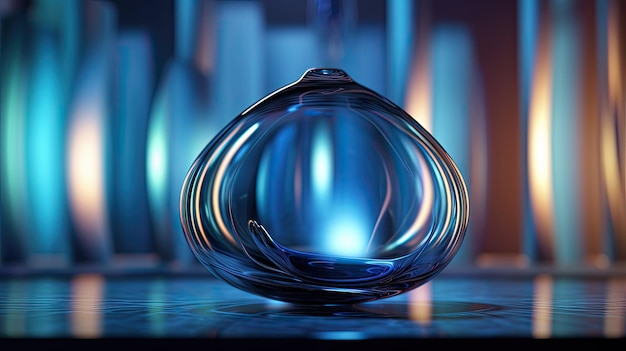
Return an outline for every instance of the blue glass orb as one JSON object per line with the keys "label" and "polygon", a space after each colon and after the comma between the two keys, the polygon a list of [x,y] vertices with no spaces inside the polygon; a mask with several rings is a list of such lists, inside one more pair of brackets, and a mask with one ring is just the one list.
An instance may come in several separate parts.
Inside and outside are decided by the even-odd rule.
{"label": "blue glass orb", "polygon": [[468,224],[469,204],[466,186],[454,162],[437,141],[407,113],[384,97],[357,83],[344,72],[337,69],[310,69],[297,81],[268,95],[243,112],[218,133],[200,154],[190,169],[182,187],[180,207],[182,224],[187,241],[198,260],[217,277],[242,290],[269,298],[299,304],[353,304],[394,296],[415,288],[430,280],[450,262],[460,247]]}

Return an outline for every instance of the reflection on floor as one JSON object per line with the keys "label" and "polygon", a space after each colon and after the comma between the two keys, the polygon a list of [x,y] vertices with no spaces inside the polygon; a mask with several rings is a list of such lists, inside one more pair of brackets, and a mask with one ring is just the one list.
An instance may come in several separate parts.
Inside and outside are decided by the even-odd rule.
{"label": "reflection on floor", "polygon": [[446,338],[482,338],[505,337],[540,338],[626,338],[626,274],[615,272],[604,274],[575,274],[538,272],[468,272],[454,271],[441,275],[426,285],[405,294],[384,300],[352,306],[309,307],[292,305],[261,298],[238,290],[203,273],[191,274],[122,274],[78,272],[63,274],[5,274],[0,281],[0,335],[4,337],[64,337],[73,338],[140,337],[297,338],[317,339]]}

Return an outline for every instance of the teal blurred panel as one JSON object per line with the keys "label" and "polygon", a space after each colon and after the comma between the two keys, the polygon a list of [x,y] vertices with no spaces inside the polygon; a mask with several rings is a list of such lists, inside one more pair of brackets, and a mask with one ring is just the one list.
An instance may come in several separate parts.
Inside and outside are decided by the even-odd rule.
{"label": "teal blurred panel", "polygon": [[[3,237],[5,230],[3,226],[3,214],[2,214],[4,206],[4,202],[2,194],[2,186],[0,183],[0,267],[2,266],[3,256],[3,251],[2,247]],[[2,20],[4,16],[4,12],[0,9],[0,59],[2,56]],[[2,115],[0,115],[0,125],[2,125]],[[2,156],[0,156],[0,166],[2,163]],[[2,91],[0,87],[0,100],[1,98]],[[0,146],[0,154],[2,151],[2,146]],[[1,112],[2,106],[0,102],[0,110]],[[1,59],[0,64],[1,65]]]}
{"label": "teal blurred panel", "polygon": [[53,30],[37,25],[28,41],[32,45],[27,106],[26,133],[26,158],[30,230],[28,234],[28,263],[41,266],[66,265],[70,262],[69,229],[65,180],[65,139],[66,121],[65,114],[66,108],[61,65],[61,56],[58,37]]}
{"label": "teal blurred panel", "polygon": [[[61,61],[72,53],[66,50],[63,28],[72,21],[68,19],[66,11],[73,2],[69,1],[62,3],[41,0],[32,2],[27,11],[21,8],[15,17],[21,24],[21,29],[5,31],[15,40],[20,40],[20,62],[23,67],[12,71],[11,88],[6,92],[15,90],[15,81],[22,80],[19,96],[9,94],[7,118],[11,129],[22,128],[22,133],[14,129],[8,142],[15,145],[7,148],[7,162],[15,163],[12,157],[20,156],[22,166],[18,166],[9,176],[8,183],[19,173],[26,189],[21,190],[12,186],[10,192],[20,191],[20,205],[16,204],[14,200],[3,202],[1,210],[5,213],[20,206],[22,214],[13,216],[10,224],[2,226],[19,237],[11,245],[9,257],[19,255],[30,264],[50,266],[67,264],[69,247],[67,206],[64,183],[64,144],[65,118],[67,103],[67,88],[70,83]],[[20,146],[13,142],[21,138]],[[19,121],[13,120],[22,114]]]}
{"label": "teal blurred panel", "polygon": [[[5,38],[3,38],[3,27],[7,25],[3,23],[4,19],[12,15],[16,10],[20,2],[16,1],[0,1],[0,78],[5,77],[2,60],[3,55],[6,51],[3,52],[3,45],[7,45],[6,41],[7,31],[5,28]],[[3,241],[8,240],[12,241],[14,239],[6,239],[13,236],[9,227],[10,224],[3,218],[7,216],[5,209],[7,201],[3,195],[4,183],[0,182],[0,266],[2,266],[3,258]],[[3,87],[0,79],[0,112],[0,135],[2,135],[2,128],[4,128],[4,111],[2,105],[4,99],[2,91]],[[0,144],[0,167],[4,166],[3,161],[4,157],[2,156],[4,145]],[[0,170],[0,174],[4,175]]]}
{"label": "teal blurred panel", "polygon": [[319,62],[314,66],[321,67],[330,67],[343,69],[356,81],[381,94],[386,95],[387,91],[387,40],[386,27],[384,20],[379,23],[374,21],[359,23],[359,6],[367,6],[367,3],[353,0],[337,0],[335,1],[310,1],[308,6],[309,26],[315,36],[317,53],[316,58]]}
{"label": "teal blurred panel", "polygon": [[217,37],[215,79],[212,86],[213,92],[212,99],[215,103],[214,113],[211,117],[211,126],[220,129],[236,116],[265,95],[264,83],[265,53],[263,44],[265,40],[265,29],[262,3],[258,1],[224,1],[216,3]]}
{"label": "teal blurred panel", "polygon": [[345,64],[351,62],[349,57],[354,51],[354,37],[358,32],[358,12],[359,6],[364,6],[364,2],[359,5],[359,2],[355,0],[330,0],[326,1],[307,1],[307,24],[314,33],[316,37],[316,49],[319,53],[320,63],[319,67],[330,67],[343,69],[355,78],[353,74]]}
{"label": "teal blurred panel", "polygon": [[107,264],[111,258],[112,248],[108,208],[111,195],[112,166],[111,117],[114,112],[113,105],[115,41],[117,33],[116,9],[112,4],[100,1],[85,1],[80,3],[80,26],[81,38],[79,46],[80,56],[70,102],[68,134],[66,148],[67,156],[66,167],[70,208],[73,227],[73,259],[77,262],[95,264]]}
{"label": "teal blurred panel", "polygon": [[526,1],[518,1],[518,37],[520,57],[519,61],[520,79],[522,87],[521,93],[523,116],[527,117],[530,92],[530,85],[534,64],[534,60],[538,27],[538,13],[539,9],[537,0],[530,0]]}
{"label": "teal blurred panel", "polygon": [[[472,93],[475,88],[474,77],[475,64],[473,42],[469,31],[465,26],[449,24],[440,24],[434,28],[431,40],[432,49],[431,53],[432,71],[433,122],[432,133],[454,160],[464,179],[471,197],[474,190],[471,186],[473,181],[472,172],[472,123],[470,110]],[[451,264],[467,264],[474,261],[472,244],[476,241],[470,228],[466,234],[466,240]]]}
{"label": "teal blurred panel", "polygon": [[0,59],[0,192],[2,232],[0,247],[2,251],[0,255],[4,263],[21,263],[25,260],[26,252],[26,236],[29,230],[28,206],[26,200],[27,189],[26,174],[25,133],[26,126],[28,79],[28,43],[25,39],[29,34],[27,19],[24,14],[16,14],[3,19],[1,25],[2,33],[0,45],[2,52]]}
{"label": "teal blurred panel", "polygon": [[316,49],[316,39],[313,32],[304,27],[288,26],[280,27],[271,27],[266,29],[266,53],[264,77],[265,81],[264,92],[268,93],[291,83],[300,77],[307,69],[319,66],[321,65],[319,53]]}
{"label": "teal blurred panel", "polygon": [[[551,326],[552,328],[552,338],[565,337],[569,335],[585,335],[588,331],[584,323],[576,324],[568,323],[571,316],[565,313],[558,313],[565,309],[576,310],[585,306],[588,302],[584,302],[580,301],[580,295],[587,294],[590,296],[602,296],[606,293],[602,287],[596,285],[582,286],[575,281],[563,279],[557,279],[553,281],[552,291],[553,309]],[[589,316],[580,315],[580,318],[589,318],[588,323],[594,323]],[[567,262],[559,261],[558,252],[557,253],[557,264],[570,264]],[[589,290],[584,293],[578,292],[579,289]],[[557,15],[558,9],[555,13]]]}
{"label": "teal blurred panel", "polygon": [[414,12],[413,0],[395,0],[386,2],[387,6],[387,68],[386,76],[388,81],[387,97],[399,106],[404,107],[404,103],[410,70],[410,62],[413,40],[413,28],[414,24],[413,20]]}
{"label": "teal blurred panel", "polygon": [[168,329],[166,323],[168,314],[164,312],[167,310],[169,302],[167,298],[167,288],[168,286],[165,280],[159,280],[157,279],[150,283],[150,284],[147,296],[147,307],[149,311],[149,326],[151,335],[158,337],[163,337],[167,336]]}
{"label": "teal blurred panel", "polygon": [[[319,50],[319,34],[305,27],[277,26],[266,29],[265,40],[266,59],[264,76],[265,84],[263,95],[297,80],[307,69],[315,67],[325,67],[328,63],[327,59]],[[341,62],[337,64],[349,74],[358,82],[382,94],[387,90],[386,81],[386,71],[385,30],[383,26],[370,24],[362,27],[352,35],[352,42],[343,49]]]}
{"label": "teal blurred panel", "polygon": [[[27,334],[27,314],[25,309],[16,309],[8,313],[3,313],[0,317],[0,327],[2,327],[1,332],[5,336],[11,338],[24,338]],[[29,297],[28,281],[23,279],[11,279],[6,282],[7,286],[6,291],[3,295],[3,299],[8,304],[12,306],[17,306],[24,301],[24,297]]]}
{"label": "teal blurred panel", "polygon": [[583,98],[581,83],[582,83],[581,40],[581,25],[577,16],[576,2],[565,0],[552,0],[550,9],[553,17],[552,77],[553,81],[553,107],[552,111],[553,135],[552,153],[553,157],[553,180],[555,227],[554,239],[556,264],[563,266],[576,266],[584,262],[582,248],[581,217],[581,180],[579,176],[584,166],[579,164],[581,144],[585,141],[580,139],[581,133],[579,129],[582,121],[582,110],[581,102]]}
{"label": "teal blurred panel", "polygon": [[363,24],[359,28],[352,36],[350,45],[346,45],[345,52],[340,68],[344,69],[354,80],[375,91],[385,96],[387,91],[387,78],[386,64],[387,60],[385,26],[382,24]]}
{"label": "teal blurred panel", "polygon": [[[580,176],[585,169],[580,163],[582,147],[581,133],[583,92],[582,87],[583,72],[582,55],[582,30],[576,2],[558,0],[545,3],[530,1],[520,2],[519,11],[520,69],[522,121],[522,139],[526,143],[523,149],[525,206],[525,233],[524,243],[526,254],[534,261],[547,261],[559,266],[578,266],[585,263],[583,247],[581,189],[584,185]],[[544,200],[537,197],[535,205],[549,206],[548,220],[554,225],[544,228],[537,213],[533,214],[530,184],[533,178],[544,177],[541,181],[547,188],[543,190],[551,200],[551,204],[538,204]],[[535,101],[536,108],[549,108],[545,122],[538,113],[531,110],[534,79],[542,84],[550,84],[550,95],[547,107]],[[551,161],[549,168],[541,173],[530,173],[532,162],[539,162],[537,156],[528,153],[532,140],[536,142],[546,142],[547,146],[543,151]],[[549,70],[542,76],[537,75],[540,57],[549,57]],[[539,137],[530,135],[531,124],[538,128],[540,122],[543,129],[537,129],[534,133],[546,133],[546,127],[550,134]],[[548,44],[540,51],[541,40],[546,40]],[[533,179],[538,185],[540,180]]]}
{"label": "teal blurred panel", "polygon": [[[520,81],[521,117],[522,125],[520,129],[522,134],[521,140],[528,141],[527,128],[529,117],[529,110],[532,76],[534,69],[539,21],[539,5],[537,0],[525,0],[523,1],[518,1],[518,21],[519,69]],[[536,260],[536,252],[534,248],[538,243],[533,233],[534,229],[533,219],[530,201],[528,182],[528,166],[526,162],[522,162],[522,170],[524,175],[523,189],[524,203],[523,208],[524,214],[523,247],[524,253],[532,260]],[[527,160],[528,158],[526,147],[521,147],[522,160]]]}
{"label": "teal blurred panel", "polygon": [[180,192],[184,178],[181,174],[187,171],[195,156],[188,148],[190,135],[184,136],[186,130],[188,134],[194,133],[192,126],[195,114],[194,85],[190,78],[191,70],[187,65],[179,61],[172,61],[168,66],[164,78],[163,83],[159,88],[152,107],[148,138],[147,161],[147,176],[149,187],[149,196],[153,221],[152,226],[156,241],[157,252],[164,261],[180,261],[184,263],[190,260],[189,249],[184,240],[184,235],[180,226],[179,212],[178,207]]}
{"label": "teal blurred panel", "polygon": [[81,27],[81,12],[85,7],[83,0],[66,0],[62,1],[54,0],[34,0],[31,10],[32,19],[40,28],[53,31],[57,42],[60,60],[59,64],[62,87],[61,92],[65,107],[67,109],[68,94],[73,86],[80,53],[85,34]]}
{"label": "teal blurred panel", "polygon": [[[176,47],[175,57],[171,59],[165,69],[151,106],[148,128],[146,156],[146,175],[148,190],[149,207],[152,220],[152,230],[158,255],[165,261],[185,266],[191,263],[197,263],[193,258],[180,224],[179,211],[180,192],[186,173],[202,149],[225,123],[224,119],[214,119],[212,100],[215,75],[214,71],[216,32],[216,5],[210,0],[194,1],[178,0],[176,4]],[[215,86],[215,90],[220,90],[222,86]]]}
{"label": "teal blurred panel", "polygon": [[148,185],[148,195],[152,220],[152,227],[156,242],[156,251],[164,261],[185,265],[192,262],[191,250],[185,240],[180,222],[179,213],[180,193],[185,176],[193,162],[209,139],[216,131],[207,128],[210,104],[206,95],[207,79],[198,70],[179,60],[172,60],[167,67],[161,84],[158,88],[150,113],[150,119],[148,129],[146,157],[146,174]]}
{"label": "teal blurred panel", "polygon": [[32,216],[31,229],[28,234],[28,260],[31,265],[40,266],[65,266],[71,262],[71,228],[67,194],[65,141],[67,136],[70,91],[73,86],[81,34],[79,30],[79,15],[80,8],[78,0],[69,0],[61,3],[51,0],[37,0],[32,3],[28,13],[29,23],[33,29],[28,40],[31,46],[30,83],[28,102],[27,158],[29,190],[28,201]]}
{"label": "teal blurred panel", "polygon": [[205,74],[211,73],[214,65],[216,20],[215,15],[215,0],[176,0],[175,5],[175,27],[175,54],[176,58],[187,64],[194,66]]}
{"label": "teal blurred panel", "polygon": [[192,62],[193,60],[195,49],[195,44],[198,34],[196,29],[200,20],[198,10],[203,1],[195,0],[176,0],[175,5],[175,23],[176,27],[175,38],[175,51],[178,58],[185,62]]}
{"label": "teal blurred panel", "polygon": [[168,215],[168,194],[167,190],[168,178],[168,161],[171,156],[168,147],[170,140],[168,133],[168,118],[170,107],[168,101],[168,93],[167,84],[169,77],[165,76],[163,80],[164,84],[156,93],[151,109],[148,130],[146,150],[146,178],[148,189],[148,197],[152,223],[152,234],[155,241],[156,251],[163,260],[172,260],[174,256],[172,250],[172,236],[171,229],[174,224]]}
{"label": "teal blurred panel", "polygon": [[[146,168],[150,206],[158,253],[163,259],[186,266],[194,261],[180,225],[179,212],[180,193],[186,173],[204,146],[233,118],[265,94],[263,87],[264,50],[262,45],[264,34],[262,4],[256,1],[187,3],[177,2],[177,15],[179,19],[197,15],[201,12],[200,19],[192,25],[177,23],[177,33],[193,33],[193,37],[206,39],[209,43],[201,40],[177,46],[177,57],[171,60],[164,73],[152,106],[149,126],[146,155]],[[190,63],[189,56],[193,51],[194,59]],[[215,19],[216,24],[209,23],[211,18]],[[197,11],[192,11],[190,5]]]}
{"label": "teal blurred panel", "polygon": [[[600,97],[599,105],[601,111],[607,108],[608,86],[608,56],[608,28],[609,6],[610,0],[598,0],[595,4],[596,36],[595,40],[596,44],[596,53],[598,62],[597,69],[599,80],[598,92]],[[602,250],[611,261],[615,260],[615,252],[613,249],[613,243],[611,239],[612,233],[610,226],[606,225],[603,229],[602,236],[603,239],[601,244]],[[610,205],[608,204],[606,190],[602,194],[603,198],[603,205],[601,210],[607,213],[604,221],[610,223]],[[606,182],[602,181],[603,187],[606,189]],[[602,115],[601,120],[605,120],[606,116]],[[600,149],[602,153],[602,145]]]}
{"label": "teal blurred panel", "polygon": [[145,254],[153,252],[154,243],[151,233],[150,215],[148,205],[145,156],[149,114],[154,82],[153,76],[152,44],[151,39],[146,33],[139,31],[120,32],[117,41],[116,76],[116,110],[112,120],[112,151],[113,157],[111,166],[113,170],[111,198],[109,207],[111,230],[113,237],[114,250],[116,254]]}
{"label": "teal blurred panel", "polygon": [[[17,305],[35,301],[46,306],[42,309],[37,308],[27,309],[24,313],[24,324],[25,330],[35,338],[54,338],[66,334],[69,329],[70,319],[65,313],[53,313],[51,309],[62,310],[69,310],[72,300],[69,298],[60,299],[57,297],[67,296],[71,296],[70,285],[62,280],[51,277],[28,281],[23,288],[23,294],[15,297]],[[45,309],[50,307],[50,311]]]}

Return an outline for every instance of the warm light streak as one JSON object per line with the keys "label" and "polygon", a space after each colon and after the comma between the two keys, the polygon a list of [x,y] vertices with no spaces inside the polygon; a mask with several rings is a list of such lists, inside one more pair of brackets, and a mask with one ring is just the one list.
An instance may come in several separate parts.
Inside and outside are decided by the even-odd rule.
{"label": "warm light streak", "polygon": [[104,144],[103,135],[104,131],[102,111],[103,107],[100,101],[92,95],[79,100],[72,114],[68,142],[68,183],[71,207],[73,216],[82,238],[95,245],[103,240],[107,230],[107,220],[105,200],[104,157]]}
{"label": "warm light streak", "polygon": [[104,284],[104,280],[101,276],[93,274],[77,275],[72,282],[72,300],[71,307],[72,311],[71,320],[72,334],[78,338],[96,338],[100,337],[102,333],[101,316],[101,303],[103,296]]}
{"label": "warm light streak", "polygon": [[420,17],[420,24],[418,32],[417,41],[416,54],[412,64],[410,77],[408,84],[405,111],[410,115],[428,131],[432,133],[432,88],[431,75],[430,52],[430,38],[429,24],[425,16]]}
{"label": "warm light streak", "polygon": [[[622,79],[622,62],[620,42],[622,38],[619,30],[620,26],[615,2],[610,2],[607,23],[607,70],[608,98],[601,124],[601,136],[602,162],[610,213],[615,234],[619,238],[626,237],[626,186],[626,144],[622,139],[626,138],[626,101],[623,96],[624,90]],[[618,252],[622,252],[621,241],[617,240]]]}
{"label": "warm light streak", "polygon": [[620,102],[622,98],[623,90],[622,84],[621,63],[621,51],[620,40],[621,39],[620,33],[619,12],[617,11],[615,2],[610,2],[610,8],[608,12],[607,31],[607,38],[608,42],[607,49],[608,53],[607,58],[609,97],[610,102],[616,104],[614,107],[621,108]]}
{"label": "warm light streak", "polygon": [[551,121],[552,105],[551,55],[549,37],[545,30],[540,36],[540,44],[537,53],[533,77],[528,120],[528,155],[529,189],[532,209],[537,231],[537,238],[541,247],[551,252],[554,223],[554,213],[552,187],[552,125]]}
{"label": "warm light streak", "polygon": [[197,47],[195,55],[195,59],[196,65],[202,73],[209,74],[213,71],[215,64],[214,54],[215,40],[216,42],[215,19],[213,18],[214,10],[212,2],[204,1],[200,4],[201,8],[200,23],[198,27]]}
{"label": "warm light streak", "polygon": [[613,278],[608,281],[607,286],[606,307],[604,325],[604,335],[608,338],[619,338],[624,337],[626,326],[626,278]]}
{"label": "warm light streak", "polygon": [[430,73],[428,67],[428,62],[423,62],[427,59],[423,57],[421,61],[416,64],[415,73],[411,75],[408,90],[408,94],[406,102],[406,111],[419,123],[427,130],[430,132],[432,131],[432,106],[430,84]]}
{"label": "warm light streak", "polygon": [[617,142],[615,134],[615,127],[610,118],[604,118],[601,124],[601,135],[602,161],[610,212],[613,222],[615,231],[626,230],[621,224],[624,218],[626,211],[626,206],[622,193],[622,189],[619,166],[617,161],[618,157]]}
{"label": "warm light streak", "polygon": [[553,284],[552,278],[547,275],[538,275],[534,282],[534,293],[532,323],[532,334],[534,338],[549,338],[552,333],[552,306]]}
{"label": "warm light streak", "polygon": [[411,320],[423,325],[431,324],[433,306],[432,297],[432,282],[429,282],[409,292],[409,316]]}

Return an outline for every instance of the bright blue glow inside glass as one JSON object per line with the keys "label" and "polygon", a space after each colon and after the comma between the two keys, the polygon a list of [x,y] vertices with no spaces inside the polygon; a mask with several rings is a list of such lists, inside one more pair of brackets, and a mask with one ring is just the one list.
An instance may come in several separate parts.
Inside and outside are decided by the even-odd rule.
{"label": "bright blue glow inside glass", "polygon": [[339,304],[364,302],[393,296],[410,290],[430,280],[446,266],[457,252],[467,227],[469,208],[467,191],[460,173],[451,158],[433,137],[405,112],[385,98],[355,82],[343,71],[335,69],[311,69],[296,82],[269,95],[235,118],[203,150],[189,171],[181,193],[181,220],[189,246],[202,264],[216,276],[243,290],[273,299],[300,304]]}

